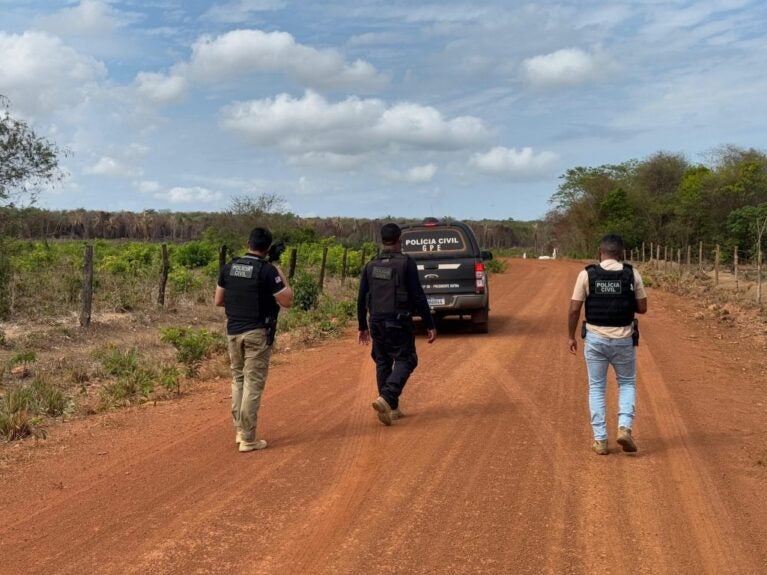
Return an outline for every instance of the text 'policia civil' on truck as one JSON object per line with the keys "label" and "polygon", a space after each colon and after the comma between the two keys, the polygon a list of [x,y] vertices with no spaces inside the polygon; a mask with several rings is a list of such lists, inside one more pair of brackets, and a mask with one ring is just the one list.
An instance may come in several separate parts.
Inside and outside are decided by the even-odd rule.
{"label": "text 'policia civil' on truck", "polygon": [[438,320],[446,316],[470,317],[473,332],[488,333],[489,305],[488,283],[484,260],[493,259],[490,252],[482,251],[472,229],[463,222],[449,220],[441,221],[434,218],[427,218],[420,224],[402,226],[401,244],[403,253],[412,257],[416,262],[420,279],[434,317]]}

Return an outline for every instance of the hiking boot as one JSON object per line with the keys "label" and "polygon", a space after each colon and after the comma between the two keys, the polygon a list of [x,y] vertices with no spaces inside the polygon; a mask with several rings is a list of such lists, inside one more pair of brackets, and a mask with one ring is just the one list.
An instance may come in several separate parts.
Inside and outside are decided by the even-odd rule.
{"label": "hiking boot", "polygon": [[383,397],[379,396],[372,404],[372,407],[376,410],[378,418],[383,424],[388,426],[392,425],[393,420],[391,407],[388,403]]}
{"label": "hiking boot", "polygon": [[392,420],[397,420],[402,418],[406,416],[405,415],[399,408],[391,410],[391,414]]}
{"label": "hiking boot", "polygon": [[256,450],[261,450],[267,448],[267,442],[264,440],[256,440],[249,442],[241,439],[239,446],[239,452],[248,452]]}
{"label": "hiking boot", "polygon": [[608,444],[608,440],[595,440],[592,446],[592,450],[599,455],[605,455],[609,453]]}
{"label": "hiking boot", "polygon": [[619,433],[617,438],[617,442],[622,448],[624,452],[637,452],[638,449],[636,444],[632,437],[632,429],[625,427],[619,427]]}

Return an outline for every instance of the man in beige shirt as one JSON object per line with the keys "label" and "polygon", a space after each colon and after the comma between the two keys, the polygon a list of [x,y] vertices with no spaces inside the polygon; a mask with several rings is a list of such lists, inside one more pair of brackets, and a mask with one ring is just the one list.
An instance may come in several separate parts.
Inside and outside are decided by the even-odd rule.
{"label": "man in beige shirt", "polygon": [[635,397],[636,367],[635,334],[638,343],[638,333],[634,321],[635,313],[644,314],[647,310],[647,299],[641,275],[632,266],[623,263],[625,252],[622,239],[619,235],[610,234],[601,239],[599,250],[599,264],[587,266],[578,276],[571,300],[568,317],[569,351],[574,354],[578,351],[575,336],[582,306],[586,302],[586,316],[584,350],[589,380],[589,401],[594,439],[593,450],[600,455],[609,454],[607,428],[605,421],[605,394],[608,366],[613,365],[619,389],[619,431],[617,441],[626,452],[636,452],[637,447],[632,435],[632,426],[635,413]]}

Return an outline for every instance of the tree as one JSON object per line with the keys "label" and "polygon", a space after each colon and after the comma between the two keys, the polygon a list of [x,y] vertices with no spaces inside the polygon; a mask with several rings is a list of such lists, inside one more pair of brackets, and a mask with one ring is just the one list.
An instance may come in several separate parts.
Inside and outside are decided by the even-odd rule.
{"label": "tree", "polygon": [[61,180],[63,175],[58,164],[59,154],[66,153],[49,140],[39,136],[26,122],[11,115],[9,100],[0,94],[0,203],[5,202],[16,193],[28,193],[33,203],[40,184]]}

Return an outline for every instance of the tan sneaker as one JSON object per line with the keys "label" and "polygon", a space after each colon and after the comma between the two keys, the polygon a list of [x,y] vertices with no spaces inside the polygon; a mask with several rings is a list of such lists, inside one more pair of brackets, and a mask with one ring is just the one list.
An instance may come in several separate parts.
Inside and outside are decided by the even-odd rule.
{"label": "tan sneaker", "polygon": [[619,427],[619,433],[617,438],[617,442],[622,448],[624,452],[637,452],[638,450],[637,446],[632,436],[632,429],[625,427]]}
{"label": "tan sneaker", "polygon": [[249,442],[242,440],[239,446],[239,452],[248,452],[256,450],[261,450],[267,448],[267,442],[264,440],[256,440]]}
{"label": "tan sneaker", "polygon": [[384,398],[379,396],[372,404],[372,407],[376,410],[378,418],[383,424],[388,426],[392,425],[393,418],[392,417],[392,411],[390,406]]}
{"label": "tan sneaker", "polygon": [[397,420],[402,418],[406,416],[405,415],[399,408],[392,410],[391,414],[392,420]]}
{"label": "tan sneaker", "polygon": [[592,450],[599,455],[605,455],[609,453],[608,444],[608,440],[595,440],[592,446]]}
{"label": "tan sneaker", "polygon": [[238,431],[237,433],[236,431],[236,438],[235,442],[239,445],[242,441],[242,432]]}

